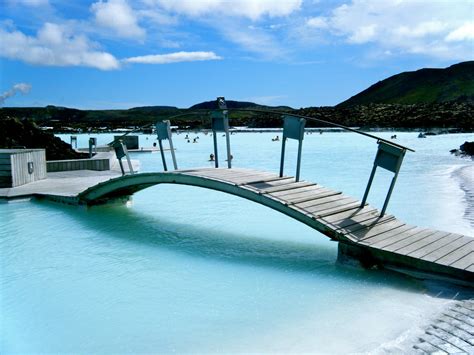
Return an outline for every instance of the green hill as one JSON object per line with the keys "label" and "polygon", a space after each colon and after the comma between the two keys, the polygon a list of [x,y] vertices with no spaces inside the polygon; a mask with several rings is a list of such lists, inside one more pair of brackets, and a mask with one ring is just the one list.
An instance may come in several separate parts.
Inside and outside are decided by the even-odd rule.
{"label": "green hill", "polygon": [[454,101],[474,103],[474,61],[469,61],[456,64],[444,69],[431,69],[427,68],[411,72],[405,72],[392,76],[373,85],[358,94],[339,104],[340,107],[344,107],[377,103],[390,104],[424,104],[450,102]]}

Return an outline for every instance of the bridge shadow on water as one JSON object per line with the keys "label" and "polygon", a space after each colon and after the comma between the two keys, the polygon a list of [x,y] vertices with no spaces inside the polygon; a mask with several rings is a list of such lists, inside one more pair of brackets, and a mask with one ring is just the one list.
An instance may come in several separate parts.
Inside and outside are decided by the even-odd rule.
{"label": "bridge shadow on water", "polygon": [[[91,208],[82,208],[60,205],[53,203],[36,201],[34,202],[51,209],[59,209],[89,229],[97,231],[102,235],[128,243],[135,243],[155,248],[163,248],[169,251],[184,254],[190,257],[210,259],[251,266],[273,268],[282,272],[303,273],[316,279],[337,279],[350,283],[363,283],[396,288],[411,292],[423,293],[438,297],[462,299],[474,297],[474,292],[463,288],[430,281],[421,281],[389,270],[367,269],[357,266],[340,265],[337,261],[337,243],[328,240],[314,244],[291,240],[290,232],[287,240],[281,240],[262,238],[256,235],[242,235],[228,231],[216,230],[185,223],[178,223],[170,220],[144,214],[131,208],[119,205],[98,206]],[[322,237],[315,230],[315,238]]]}

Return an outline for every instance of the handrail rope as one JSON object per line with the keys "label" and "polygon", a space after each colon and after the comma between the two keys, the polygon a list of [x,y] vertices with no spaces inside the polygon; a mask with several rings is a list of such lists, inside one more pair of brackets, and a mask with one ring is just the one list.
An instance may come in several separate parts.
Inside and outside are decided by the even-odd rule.
{"label": "handrail rope", "polygon": [[[153,122],[137,128],[127,132],[115,139],[111,142],[106,145],[112,146],[113,144],[129,134],[134,133],[154,125],[157,124]],[[210,110],[207,110],[203,111],[194,111],[171,116],[165,118],[164,120],[170,120],[176,118],[187,116],[197,115],[210,112],[208,111]]]}
{"label": "handrail rope", "polygon": [[278,111],[255,109],[227,109],[230,111],[249,111],[267,113],[272,113],[280,115],[285,115],[292,116],[300,118],[308,119],[314,121],[331,125],[337,127],[369,137],[377,140],[378,141],[382,141],[387,143],[409,151],[415,152],[416,151],[408,147],[404,146],[374,135],[352,128],[339,124],[324,120],[308,116],[301,115],[282,111]]}
{"label": "handrail rope", "polygon": [[[391,141],[363,131],[329,121],[307,116],[296,114],[290,112],[269,110],[261,109],[245,109],[231,108],[226,111],[243,112],[254,112],[274,114],[279,116],[286,115],[307,119],[313,121],[322,123],[336,127],[366,136],[370,138],[375,139],[400,148],[414,152],[415,150],[397,143]],[[188,116],[199,115],[209,113],[210,110],[204,110],[200,111],[196,110],[194,111],[180,114],[167,117],[166,120],[170,120],[176,118]],[[156,123],[151,123],[135,129],[131,131],[127,132],[118,138],[114,140],[107,145],[111,146],[117,141],[131,133],[136,132],[154,125]]]}

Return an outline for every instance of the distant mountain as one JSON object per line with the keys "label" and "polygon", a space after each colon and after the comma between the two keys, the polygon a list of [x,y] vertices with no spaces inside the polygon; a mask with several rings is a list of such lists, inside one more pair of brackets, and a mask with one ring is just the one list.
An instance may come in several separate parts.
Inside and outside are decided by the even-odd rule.
{"label": "distant mountain", "polygon": [[128,111],[137,111],[153,113],[154,112],[173,111],[175,111],[180,110],[176,107],[172,106],[144,106],[140,107],[136,107],[128,109]]}
{"label": "distant mountain", "polygon": [[[276,110],[284,110],[282,111],[294,110],[290,107],[286,106],[270,106],[262,105],[251,102],[242,101],[226,100],[227,108],[232,109],[255,108],[270,108]],[[217,107],[216,99],[211,101],[207,101],[193,105],[188,109],[190,110],[205,109],[209,110],[218,108]]]}
{"label": "distant mountain", "polygon": [[[237,108],[251,108],[262,107],[262,106],[252,102],[238,101],[230,100],[226,100],[227,107],[230,108],[236,109]],[[211,100],[213,101],[207,101],[196,104],[190,107],[189,110],[204,109],[216,109],[217,105],[216,100]]]}
{"label": "distant mountain", "polygon": [[390,104],[424,104],[450,102],[456,101],[463,102],[474,103],[474,61],[469,61],[456,64],[444,69],[434,69],[426,68],[411,72],[405,72],[392,76],[373,85],[358,94],[339,104],[338,107],[344,107],[377,103]]}

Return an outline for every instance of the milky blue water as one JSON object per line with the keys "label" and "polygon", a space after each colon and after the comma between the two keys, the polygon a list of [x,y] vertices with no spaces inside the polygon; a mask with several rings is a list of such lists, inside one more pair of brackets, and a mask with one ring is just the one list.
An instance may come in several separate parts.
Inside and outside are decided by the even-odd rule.
{"label": "milky blue water", "polygon": [[[150,188],[135,194],[130,205],[101,206],[87,209],[35,201],[0,204],[0,353],[38,353],[245,352],[368,352],[379,353],[391,349],[417,331],[449,302],[428,284],[382,270],[364,270],[336,264],[337,244],[315,231],[274,211],[233,196],[193,187],[164,185]],[[441,135],[418,140],[417,133],[398,133],[397,142],[414,148],[416,153],[407,153],[388,211],[408,223],[472,235],[472,224],[463,216],[468,203],[452,172],[472,161],[452,156],[448,151],[473,138],[472,134]],[[371,139],[347,133],[326,133],[305,136],[301,177],[361,198],[371,169],[377,145]],[[272,142],[270,133],[242,133],[231,136],[235,166],[278,171],[280,143]],[[212,137],[193,133],[191,137],[199,136],[199,144],[187,143],[183,134],[174,136],[179,168],[207,166],[212,147]],[[369,198],[371,205],[381,206],[392,175],[379,171]],[[141,171],[161,170],[160,154],[136,153],[131,158],[141,160]],[[296,144],[288,143],[286,174],[294,172]],[[152,146],[155,137],[140,135],[140,145]],[[99,144],[108,143],[113,135],[91,135],[98,137]],[[86,146],[89,135],[79,135],[79,145]],[[388,138],[393,132],[381,132],[380,136]],[[219,137],[223,156],[224,138]]]}

